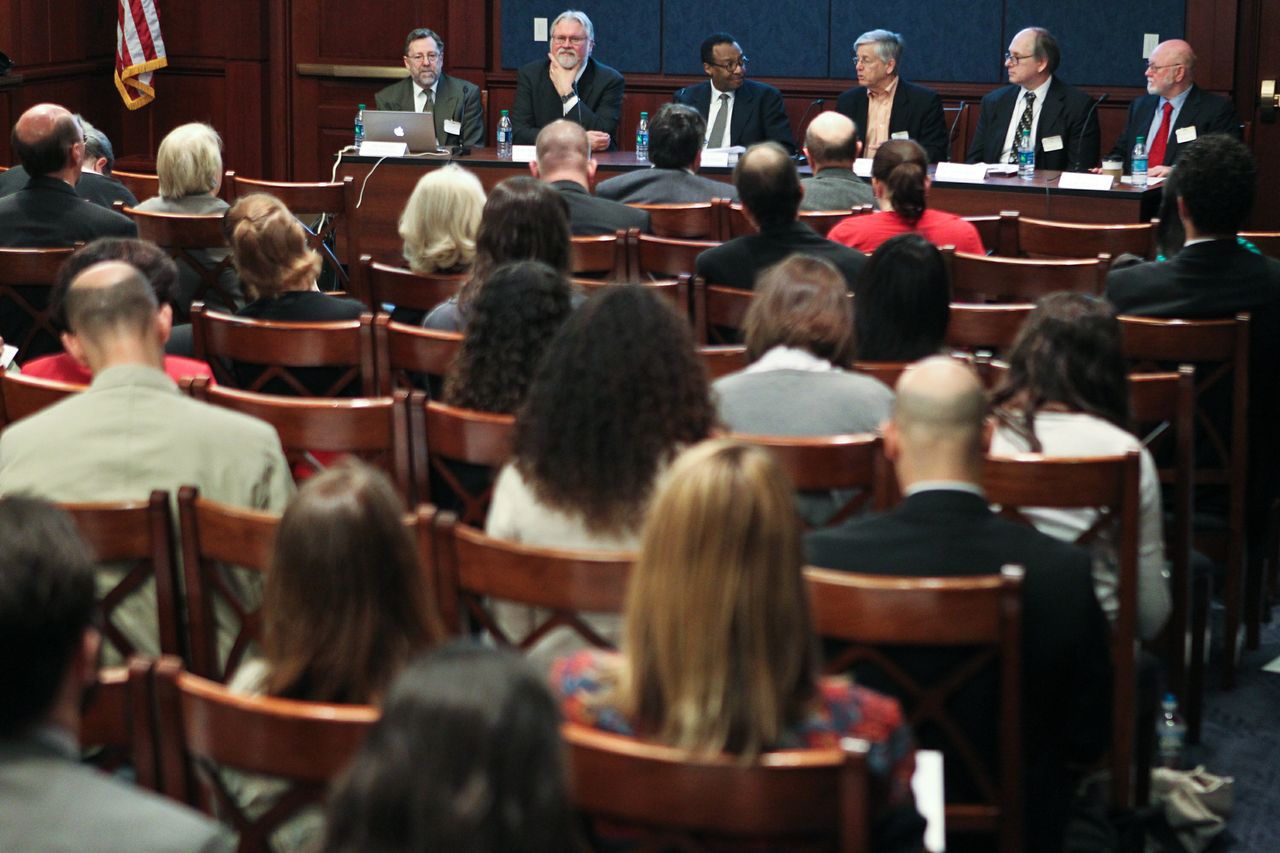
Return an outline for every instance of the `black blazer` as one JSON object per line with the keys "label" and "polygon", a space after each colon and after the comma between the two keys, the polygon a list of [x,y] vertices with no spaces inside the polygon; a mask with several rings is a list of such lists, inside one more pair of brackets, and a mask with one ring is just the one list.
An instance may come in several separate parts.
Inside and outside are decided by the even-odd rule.
{"label": "black blazer", "polygon": [[[433,117],[438,142],[443,146],[451,146],[461,144],[472,147],[484,145],[484,120],[479,87],[465,80],[441,74],[438,81],[435,95]],[[407,77],[384,88],[375,95],[377,110],[417,111],[413,79]],[[443,125],[446,120],[458,121],[461,125],[461,134],[447,134]]]}
{"label": "black blazer", "polygon": [[704,251],[697,257],[696,272],[709,283],[753,290],[757,274],[796,251],[824,258],[835,264],[843,274],[851,291],[866,260],[866,254],[827,239],[805,224],[797,221],[778,228],[762,229],[760,233],[737,237]]}
{"label": "black blazer", "polygon": [[[894,95],[889,124],[890,135],[904,131],[927,151],[931,164],[950,159],[949,137],[940,96],[932,90],[899,79]],[[845,91],[837,98],[836,109],[854,121],[858,140],[865,143],[868,109],[867,88],[860,86]]]}
{"label": "black blazer", "polygon": [[[129,189],[117,180],[92,172],[81,172],[75,190],[77,195],[102,207],[112,209],[114,201],[120,200],[128,207],[137,207],[138,200]],[[0,197],[11,195],[24,187],[28,180],[28,175],[23,165],[16,165],[8,170],[0,173]]]}
{"label": "black blazer", "polygon": [[[1055,76],[1051,82],[1041,109],[1035,143],[1037,169],[1083,171],[1099,164],[1100,134],[1096,110],[1091,110],[1092,100],[1086,93],[1063,82]],[[982,97],[977,128],[966,157],[969,163],[985,162],[994,164],[1000,160],[1005,136],[1020,97],[1021,87],[1009,84]],[[1055,136],[1062,138],[1062,148],[1048,152],[1044,151],[1043,140]]]}
{"label": "black blazer", "polygon": [[564,115],[561,99],[550,79],[548,61],[544,58],[524,65],[518,72],[515,100],[511,113],[515,144],[534,144],[539,130],[545,125],[562,118],[577,121],[586,129],[607,132],[611,137],[611,148],[618,148],[618,126],[625,86],[622,74],[589,56],[587,67],[578,83],[579,104]]}
{"label": "black blazer", "polygon": [[[956,490],[935,490],[913,494],[890,513],[857,518],[837,527],[806,534],[806,546],[810,564],[841,570],[910,577],[990,574],[1009,562],[1022,565],[1026,572],[1023,587],[1023,725],[1027,850],[1059,850],[1074,783],[1067,764],[1083,766],[1101,755],[1109,743],[1112,678],[1107,623],[1094,594],[1091,557],[1086,551],[994,514],[978,495]],[[994,693],[965,691],[952,707],[958,721],[994,761],[996,738],[1016,734],[992,731]],[[949,664],[949,653],[921,650],[894,655],[900,664],[924,679]],[[955,761],[947,762],[947,794],[971,795],[972,787]],[[933,739],[929,730],[916,730],[916,737],[928,747]],[[867,686],[885,688],[868,679]]]}
{"label": "black blazer", "polygon": [[635,228],[645,232],[650,231],[650,218],[647,211],[607,199],[593,196],[581,185],[573,181],[561,180],[551,184],[561,195],[568,205],[571,230],[574,235],[591,235],[612,234],[619,230]]}
{"label": "black blazer", "polygon": [[[746,147],[770,139],[781,144],[792,154],[797,150],[781,93],[774,87],[751,80],[745,80],[734,95],[732,119],[730,129],[730,144]],[[675,102],[694,107],[710,123],[711,82],[705,82],[678,90],[673,97]]]}
{"label": "black blazer", "polygon": [[[1218,95],[1201,89],[1193,84],[1169,134],[1162,163],[1149,165],[1173,165],[1181,148],[1176,132],[1180,128],[1195,128],[1197,137],[1211,133],[1226,133],[1241,139],[1241,126],[1231,102]],[[1123,158],[1126,172],[1130,170],[1132,148],[1138,135],[1147,136],[1160,100],[1159,95],[1146,95],[1136,99],[1131,103],[1125,128],[1113,147],[1109,156]],[[1147,144],[1148,151],[1152,142],[1149,138]]]}
{"label": "black blazer", "polygon": [[77,195],[76,190],[59,178],[40,176],[30,179],[24,188],[0,200],[0,247],[52,247],[67,246],[105,236],[137,237],[137,229],[133,221],[118,213],[91,203]]}

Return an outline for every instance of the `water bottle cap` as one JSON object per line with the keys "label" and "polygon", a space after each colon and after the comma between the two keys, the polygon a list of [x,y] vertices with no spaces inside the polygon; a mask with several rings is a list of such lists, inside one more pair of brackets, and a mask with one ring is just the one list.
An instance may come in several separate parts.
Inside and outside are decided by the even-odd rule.
{"label": "water bottle cap", "polygon": [[639,114],[643,117],[646,117],[650,114],[646,111],[643,111]]}
{"label": "water bottle cap", "polygon": [[362,110],[366,109],[366,105],[362,103],[361,102],[358,106],[358,110]]}
{"label": "water bottle cap", "polygon": [[505,109],[501,110],[501,115],[508,115],[509,111]]}
{"label": "water bottle cap", "polygon": [[1177,702],[1175,695],[1171,693],[1166,693],[1163,700],[1165,704],[1176,703]]}
{"label": "water bottle cap", "polygon": [[1136,136],[1136,142],[1141,143],[1145,141],[1145,136],[1139,135],[1140,136]]}

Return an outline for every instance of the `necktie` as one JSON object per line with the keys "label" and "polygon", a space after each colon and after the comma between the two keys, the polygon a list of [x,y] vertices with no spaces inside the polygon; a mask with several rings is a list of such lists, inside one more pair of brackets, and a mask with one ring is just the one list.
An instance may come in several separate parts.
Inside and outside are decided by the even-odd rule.
{"label": "necktie", "polygon": [[711,133],[707,141],[708,146],[714,148],[721,147],[727,120],[728,101],[729,97],[727,93],[723,93],[719,95],[719,110],[712,127]]}
{"label": "necktie", "polygon": [[423,106],[421,112],[434,112],[434,101],[432,91],[433,90],[427,89],[423,91]]}
{"label": "necktie", "polygon": [[1150,141],[1148,158],[1149,166],[1164,165],[1168,137],[1170,132],[1171,116],[1174,107],[1171,102],[1166,101],[1163,106],[1163,110],[1160,122],[1153,137]]}
{"label": "necktie", "polygon": [[1024,132],[1029,133],[1033,122],[1033,106],[1036,95],[1033,91],[1027,91],[1025,95],[1025,106],[1017,126],[1007,162],[1018,163],[1018,150]]}

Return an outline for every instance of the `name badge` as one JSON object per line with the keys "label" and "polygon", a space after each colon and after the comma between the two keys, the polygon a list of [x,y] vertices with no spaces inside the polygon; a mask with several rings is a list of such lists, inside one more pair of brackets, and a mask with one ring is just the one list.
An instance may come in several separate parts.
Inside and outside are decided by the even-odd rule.
{"label": "name badge", "polygon": [[460,122],[454,120],[446,119],[443,124],[444,130],[446,134],[461,135],[462,126]]}
{"label": "name badge", "polygon": [[1061,135],[1056,135],[1042,138],[1042,147],[1045,152],[1057,151],[1062,150],[1064,146]]}
{"label": "name badge", "polygon": [[905,131],[899,131],[891,134],[891,140],[910,139],[909,132]]}
{"label": "name badge", "polygon": [[1176,128],[1175,133],[1176,140],[1178,144],[1183,144],[1197,140],[1197,131],[1195,126]]}

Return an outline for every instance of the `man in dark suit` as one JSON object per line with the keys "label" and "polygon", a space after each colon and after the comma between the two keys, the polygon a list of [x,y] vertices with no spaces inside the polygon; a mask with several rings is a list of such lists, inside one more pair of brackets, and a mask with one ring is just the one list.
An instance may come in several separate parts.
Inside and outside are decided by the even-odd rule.
{"label": "man in dark suit", "polygon": [[[989,762],[994,758],[997,737],[1024,738],[1026,850],[1059,850],[1077,775],[1099,756],[1108,745],[1112,680],[1107,624],[1094,594],[1090,553],[992,513],[979,486],[987,399],[972,370],[946,356],[917,362],[899,380],[892,418],[883,427],[885,452],[895,466],[904,499],[899,508],[885,514],[854,519],[838,527],[806,534],[806,546],[811,564],[842,570],[914,577],[994,574],[1008,563],[1023,566],[1023,724],[1020,732],[993,731],[995,695],[965,690],[950,705],[958,724],[980,744]],[[895,652],[894,659],[916,677],[929,678],[950,663],[949,652],[925,650]],[[974,788],[958,761],[946,761],[948,797],[969,798]],[[936,740],[927,728],[915,732],[926,747]]]}
{"label": "man in dark suit", "polygon": [[741,236],[704,251],[697,257],[696,272],[709,283],[752,290],[759,272],[797,252],[829,259],[843,274],[851,291],[866,259],[862,252],[832,242],[796,219],[803,193],[795,165],[781,145],[767,141],[754,146],[742,155],[735,168],[734,181],[748,217],[757,225],[760,233]]}
{"label": "man in dark suit", "polygon": [[1056,39],[1046,29],[1035,27],[1021,30],[1013,39],[1005,56],[1010,85],[996,90],[982,98],[977,128],[966,157],[969,163],[1017,163],[1017,147],[1022,131],[1029,128],[1036,151],[1036,165],[1038,169],[1083,171],[1095,166],[1099,161],[1100,131],[1092,99],[1082,91],[1065,83],[1054,75],[1060,60],[1060,50]]}
{"label": "man in dark suit", "polygon": [[674,97],[676,102],[694,107],[709,124],[706,147],[750,146],[761,141],[774,141],[783,146],[789,154],[797,150],[781,93],[775,87],[745,79],[748,60],[732,35],[717,32],[704,40],[700,50],[703,67],[710,81],[678,90]]}
{"label": "man in dark suit", "polygon": [[[139,201],[128,188],[112,177],[114,158],[113,148],[105,134],[77,115],[83,129],[85,138],[85,155],[81,165],[81,174],[75,188],[77,195],[102,207],[112,210],[114,202],[119,201],[129,207],[136,207]],[[23,166],[17,165],[0,173],[0,197],[11,195],[24,187],[30,178]]]}
{"label": "man in dark suit", "polygon": [[1190,45],[1181,39],[1159,43],[1150,55],[1145,73],[1148,95],[1137,98],[1131,104],[1125,129],[1116,142],[1109,156],[1124,160],[1126,172],[1130,171],[1132,149],[1138,136],[1144,136],[1148,153],[1148,175],[1159,178],[1168,174],[1182,148],[1200,136],[1212,133],[1225,133],[1240,138],[1240,124],[1230,100],[1201,89],[1194,83],[1196,56]]}
{"label": "man in dark suit", "polygon": [[[873,157],[880,144],[891,139],[912,138],[923,147],[933,164],[949,159],[949,138],[940,97],[935,91],[901,80],[899,70],[903,46],[902,35],[878,28],[863,34],[855,41],[853,59],[859,86],[846,91],[838,97],[836,109],[853,120],[867,157]],[[868,110],[871,103],[876,106],[876,110]]]}
{"label": "man in dark suit", "polygon": [[619,230],[635,228],[645,232],[649,231],[649,214],[643,210],[591,195],[590,188],[596,169],[596,162],[592,159],[586,132],[579,124],[565,120],[558,120],[549,124],[539,132],[536,142],[536,159],[529,164],[533,176],[549,184],[559,192],[568,205],[571,229],[574,235],[612,234]]}
{"label": "man in dark suit", "polygon": [[376,109],[420,112],[432,110],[438,144],[444,146],[464,145],[472,147],[484,145],[484,121],[479,87],[467,81],[448,76],[443,72],[444,58],[444,43],[437,33],[427,28],[416,28],[406,36],[403,59],[410,76],[379,91],[375,96]]}
{"label": "man in dark suit", "polygon": [[697,203],[719,198],[737,199],[737,191],[731,184],[697,175],[705,130],[705,122],[699,113],[691,107],[680,104],[669,103],[661,106],[650,123],[650,158],[653,168],[635,170],[607,179],[596,186],[596,196],[626,203]]}
{"label": "man in dark suit", "polygon": [[25,111],[13,127],[12,143],[29,178],[22,189],[0,200],[0,247],[59,247],[92,240],[101,236],[137,237],[137,227],[131,220],[114,211],[90,203],[77,195],[75,188],[80,180],[85,143],[81,125],[69,111],[55,104],[39,104]]}
{"label": "man in dark suit", "polygon": [[594,27],[587,15],[581,11],[566,10],[553,21],[550,32],[551,49],[545,61],[540,59],[521,67],[518,72],[515,102],[511,114],[515,144],[534,144],[541,128],[554,121],[566,118],[585,127],[592,152],[617,148],[617,133],[625,85],[622,75],[614,69],[595,60],[592,56],[594,45]]}

